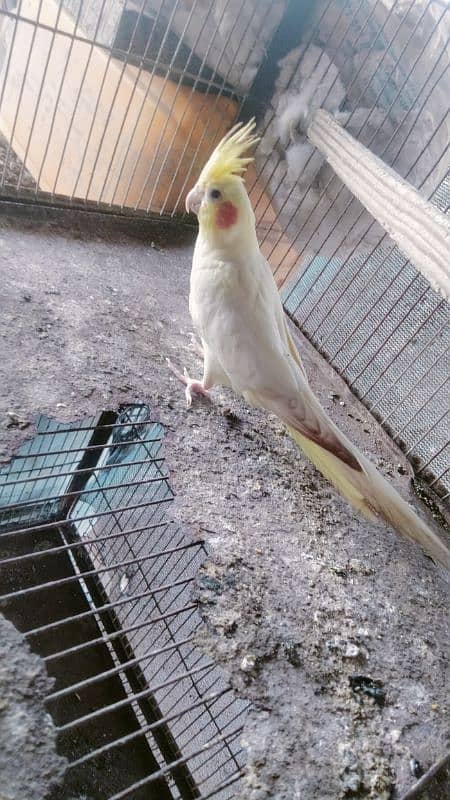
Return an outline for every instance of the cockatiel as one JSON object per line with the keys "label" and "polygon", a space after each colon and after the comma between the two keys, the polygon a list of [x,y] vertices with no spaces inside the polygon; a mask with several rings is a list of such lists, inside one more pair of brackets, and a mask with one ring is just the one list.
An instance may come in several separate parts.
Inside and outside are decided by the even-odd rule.
{"label": "cockatiel", "polygon": [[187,403],[190,407],[193,393],[205,394],[214,386],[220,384],[229,386],[249,403],[273,413],[283,421],[294,440],[322,473],[353,506],[371,519],[382,518],[398,531],[419,543],[427,553],[450,570],[450,554],[444,544],[336,426],[327,415],[309,386],[305,370],[288,330],[279,294],[269,265],[260,251],[255,230],[255,218],[242,176],[252,158],[243,156],[259,139],[253,133],[256,123],[252,120],[246,125],[237,124],[220,142],[205,165],[195,186],[186,197],[186,209],[198,215],[199,231],[193,257],[189,303],[190,312],[203,346],[204,368],[202,381],[192,380],[185,369],[183,376],[169,363],[170,367],[186,386]]}

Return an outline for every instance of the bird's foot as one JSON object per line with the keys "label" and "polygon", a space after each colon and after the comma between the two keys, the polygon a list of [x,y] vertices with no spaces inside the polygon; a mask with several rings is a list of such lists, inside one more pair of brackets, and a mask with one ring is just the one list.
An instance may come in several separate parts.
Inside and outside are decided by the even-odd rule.
{"label": "bird's foot", "polygon": [[175,376],[185,387],[185,396],[188,409],[192,405],[193,394],[198,394],[209,398],[208,392],[200,381],[191,379],[185,367],[182,374],[171,361],[167,357],[166,361],[169,368]]}
{"label": "bird's foot", "polygon": [[191,379],[186,369],[184,369],[184,376],[186,388],[185,393],[187,408],[191,406],[193,397],[193,393],[206,397],[209,397],[209,393],[203,386],[202,382],[195,380]]}

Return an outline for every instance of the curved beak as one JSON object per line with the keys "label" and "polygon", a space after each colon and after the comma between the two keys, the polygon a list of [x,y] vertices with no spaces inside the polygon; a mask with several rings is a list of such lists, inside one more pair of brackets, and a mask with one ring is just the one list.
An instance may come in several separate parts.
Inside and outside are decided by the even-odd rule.
{"label": "curved beak", "polygon": [[197,215],[200,208],[203,197],[203,191],[200,187],[196,186],[187,194],[185,202],[186,211],[189,213],[194,213]]}

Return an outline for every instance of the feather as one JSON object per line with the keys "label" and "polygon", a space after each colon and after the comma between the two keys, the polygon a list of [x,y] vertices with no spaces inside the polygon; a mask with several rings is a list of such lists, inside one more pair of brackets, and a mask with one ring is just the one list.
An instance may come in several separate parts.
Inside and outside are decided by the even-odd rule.
{"label": "feather", "polygon": [[237,123],[222,139],[218,144],[201,172],[198,182],[200,184],[207,184],[222,180],[231,176],[241,177],[248,165],[253,161],[253,157],[243,157],[243,154],[259,141],[259,137],[252,134],[256,126],[255,120],[251,119],[244,127],[241,123]]}
{"label": "feather", "polygon": [[362,467],[351,445],[330,420],[307,384],[298,376],[298,388],[296,393],[292,393],[291,388],[287,386],[287,382],[280,383],[281,391],[276,385],[269,390],[247,392],[247,396],[254,404],[274,413],[286,424],[291,434],[299,434],[309,441],[315,444],[335,457],[341,462],[352,468],[353,472],[360,472]]}
{"label": "feather", "polygon": [[348,465],[315,442],[289,427],[289,432],[293,439],[324,476],[354,508],[360,511],[369,519],[381,519],[397,531],[418,544],[437,562],[450,571],[450,553],[444,543],[426,524],[366,458],[353,447],[353,450],[361,463],[362,469],[356,473]]}

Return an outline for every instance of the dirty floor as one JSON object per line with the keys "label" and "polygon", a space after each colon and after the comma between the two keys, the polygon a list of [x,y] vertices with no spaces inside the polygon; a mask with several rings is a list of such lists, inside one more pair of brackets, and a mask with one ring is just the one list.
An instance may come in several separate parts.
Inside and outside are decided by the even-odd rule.
{"label": "dirty floor", "polygon": [[[166,356],[200,376],[202,367],[191,344],[187,294],[193,233],[159,225],[142,226],[116,218],[106,222],[79,214],[50,221],[38,211],[34,218],[4,216],[0,222],[0,266],[2,374],[0,380],[0,459],[5,462],[24,437],[32,435],[37,412],[71,421],[105,408],[144,399],[167,429],[166,452],[179,520],[207,540],[211,555],[198,577],[196,592],[205,624],[199,635],[202,646],[224,666],[237,693],[255,703],[244,733],[249,762],[239,800],[336,800],[340,798],[398,799],[448,747],[448,585],[436,566],[415,546],[384,527],[371,524],[354,513],[298,451],[276,420],[249,408],[227,390],[214,390],[209,401],[197,401],[186,411],[182,388],[166,368]],[[332,417],[425,516],[429,513],[413,493],[409,465],[339,378],[299,334],[298,341],[312,385]]]}

